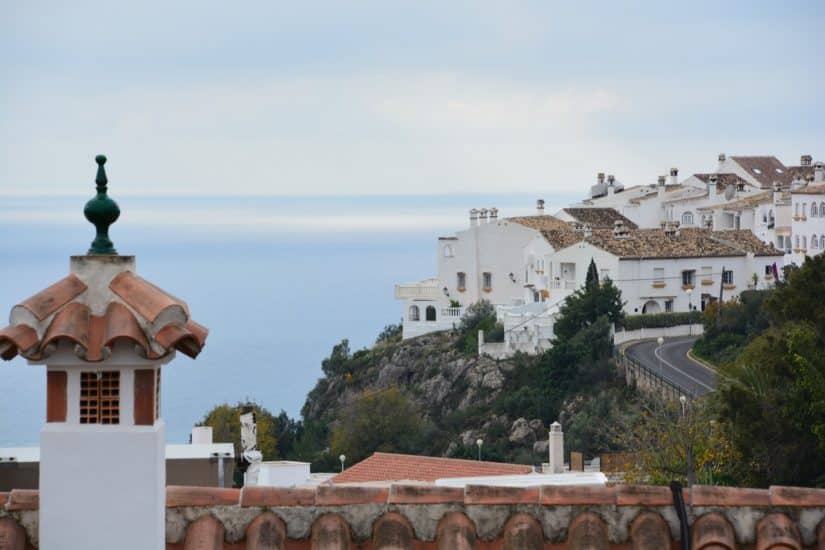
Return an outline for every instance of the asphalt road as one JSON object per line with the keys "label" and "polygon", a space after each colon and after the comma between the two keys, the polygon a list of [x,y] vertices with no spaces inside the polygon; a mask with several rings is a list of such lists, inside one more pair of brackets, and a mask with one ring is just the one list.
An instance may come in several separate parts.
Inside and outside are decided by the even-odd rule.
{"label": "asphalt road", "polygon": [[688,357],[687,353],[698,337],[694,336],[666,338],[660,349],[656,340],[643,341],[628,347],[626,353],[634,359],[656,373],[661,373],[662,377],[678,386],[684,391],[700,396],[716,389],[716,374],[710,369]]}

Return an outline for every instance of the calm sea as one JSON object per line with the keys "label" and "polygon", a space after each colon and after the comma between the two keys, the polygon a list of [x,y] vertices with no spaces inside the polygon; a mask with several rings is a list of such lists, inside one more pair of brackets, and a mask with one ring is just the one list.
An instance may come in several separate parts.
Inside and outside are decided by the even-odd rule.
{"label": "calm sea", "polygon": [[[321,375],[320,362],[340,339],[349,338],[352,349],[369,346],[384,325],[400,320],[401,307],[393,298],[393,284],[419,280],[436,274],[436,237],[466,227],[469,208],[497,206],[503,216],[533,213],[534,196],[421,196],[413,197],[216,198],[118,197],[122,215],[110,233],[119,253],[137,255],[138,274],[187,301],[194,319],[211,329],[207,345],[196,361],[181,355],[164,369],[162,409],[170,442],[187,442],[189,430],[213,405],[253,399],[274,412],[282,410],[297,416],[308,392]],[[0,241],[4,250],[0,267],[0,314],[5,316],[12,306],[67,275],[69,255],[85,253],[94,231],[82,216],[84,197],[0,197]],[[36,445],[45,416],[45,377],[42,366],[30,366],[19,358],[0,365],[0,446]],[[546,196],[549,213],[577,200],[576,194]]]}

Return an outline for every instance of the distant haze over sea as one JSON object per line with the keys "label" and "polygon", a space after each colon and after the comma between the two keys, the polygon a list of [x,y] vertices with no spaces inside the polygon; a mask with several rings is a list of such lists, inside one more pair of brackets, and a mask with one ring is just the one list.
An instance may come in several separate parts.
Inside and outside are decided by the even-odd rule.
{"label": "distant haze over sea", "polygon": [[[348,337],[352,350],[371,345],[383,326],[400,320],[401,307],[393,298],[394,283],[416,281],[436,274],[436,237],[467,228],[469,208],[498,207],[502,217],[535,213],[535,198],[545,198],[548,214],[583,198],[580,194],[525,195],[193,198],[173,197],[118,197],[115,185],[109,191],[121,206],[122,216],[109,232],[120,254],[136,255],[138,274],[188,302],[193,318],[211,330],[204,352],[194,362],[181,354],[164,369],[162,408],[169,442],[187,442],[189,430],[214,404],[252,399],[276,413],[282,409],[297,417],[306,395],[321,374],[320,363],[336,342]],[[14,305],[68,275],[68,256],[86,253],[94,230],[82,216],[85,197],[0,197],[0,238],[4,244],[4,258],[0,266],[0,315],[6,316]],[[0,364],[0,384],[5,399],[0,400],[0,446],[36,445],[45,416],[45,375],[43,366],[29,366],[20,358]]]}

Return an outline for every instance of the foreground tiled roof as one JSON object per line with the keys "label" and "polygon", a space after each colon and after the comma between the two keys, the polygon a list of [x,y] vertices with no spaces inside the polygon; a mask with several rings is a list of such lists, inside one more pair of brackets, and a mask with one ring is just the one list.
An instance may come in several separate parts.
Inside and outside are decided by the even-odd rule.
{"label": "foreground tiled roof", "polygon": [[[341,549],[351,548],[398,549],[513,549],[536,550],[551,548],[671,549],[680,547],[680,525],[671,488],[660,486],[622,485],[614,487],[571,486],[513,487],[469,486],[462,488],[394,484],[388,487],[330,486],[312,488],[246,487],[240,490],[203,487],[166,487],[165,535],[166,549],[188,550]],[[825,548],[825,490],[778,486],[762,489],[696,485],[682,490],[688,532],[694,549],[730,549],[737,548],[778,549]],[[0,546],[12,549],[37,547],[39,492],[15,490],[0,494]],[[111,548],[122,547],[115,534],[106,534],[113,537]]]}
{"label": "foreground tiled roof", "polygon": [[438,479],[444,478],[482,476],[525,474],[532,472],[532,466],[482,461],[434,457],[377,452],[333,477],[331,481],[336,484],[407,480],[433,482]]}
{"label": "foreground tiled roof", "polygon": [[685,228],[680,230],[678,235],[667,235],[662,229],[644,229],[628,230],[626,238],[617,238],[612,230],[593,230],[589,236],[574,232],[564,235],[560,233],[542,232],[546,239],[556,248],[560,248],[584,241],[624,259],[714,257],[744,256],[747,252],[759,256],[782,256],[782,252],[770,245],[762,242],[748,230],[712,231],[708,229]]}
{"label": "foreground tiled roof", "polygon": [[636,224],[613,208],[598,207],[584,208],[574,208],[564,208],[563,211],[579,222],[584,224],[588,224],[593,228],[613,228],[615,221],[622,221],[627,228],[637,228]]}
{"label": "foreground tiled roof", "polygon": [[97,362],[107,358],[116,343],[122,341],[132,343],[141,356],[151,359],[157,359],[177,350],[193,358],[200,353],[209,331],[191,319],[185,302],[170,295],[137,275],[130,268],[134,266],[133,257],[123,256],[98,257],[73,257],[73,264],[92,266],[88,269],[79,268],[80,275],[73,273],[14,307],[11,313],[11,325],[0,330],[0,357],[8,361],[19,354],[30,360],[41,360],[47,358],[64,342],[71,344],[75,354],[87,362]]}
{"label": "foreground tiled roof", "polygon": [[507,221],[511,221],[532,229],[539,230],[564,229],[568,227],[567,222],[550,215],[537,215],[535,216],[524,216],[507,218]]}
{"label": "foreground tiled roof", "polygon": [[791,173],[783,163],[774,156],[732,156],[731,159],[735,161],[753,177],[758,181],[763,188],[772,188],[775,182],[779,182],[783,186],[790,185],[792,177]]}

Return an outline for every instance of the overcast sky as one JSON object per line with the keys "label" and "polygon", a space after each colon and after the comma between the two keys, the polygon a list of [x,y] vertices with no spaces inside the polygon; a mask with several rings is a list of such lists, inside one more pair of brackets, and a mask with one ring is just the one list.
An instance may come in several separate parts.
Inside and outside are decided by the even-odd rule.
{"label": "overcast sky", "polygon": [[422,2],[198,2],[4,2],[0,8],[0,194],[58,193],[88,195],[94,175],[94,154],[109,155],[109,174],[118,194],[397,194],[585,191],[599,170],[613,174],[626,185],[651,182],[673,165],[684,174],[716,168],[716,154],[775,154],[786,163],[796,163],[803,152],[825,160],[825,3],[819,2],[625,2]]}

